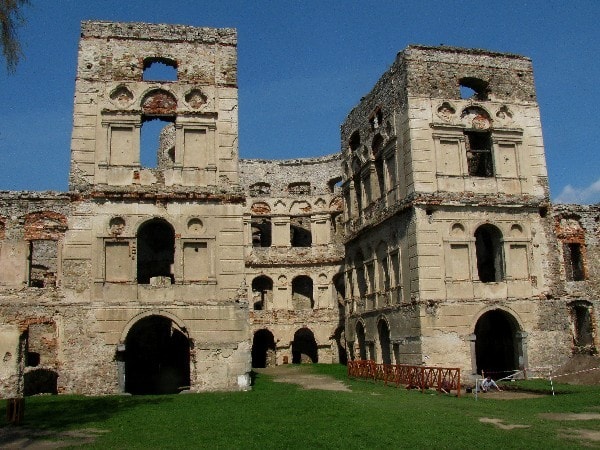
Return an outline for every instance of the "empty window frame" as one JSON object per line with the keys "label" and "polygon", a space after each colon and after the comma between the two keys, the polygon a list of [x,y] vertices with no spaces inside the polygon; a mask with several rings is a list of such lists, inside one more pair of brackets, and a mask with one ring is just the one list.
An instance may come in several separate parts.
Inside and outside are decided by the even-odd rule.
{"label": "empty window frame", "polygon": [[143,116],[140,138],[140,163],[142,167],[149,168],[160,168],[166,166],[173,166],[175,158],[175,148],[167,139],[168,132],[173,126],[174,117],[151,117]]}
{"label": "empty window frame", "polygon": [[153,219],[141,225],[137,235],[137,280],[138,284],[151,284],[151,278],[158,277],[167,277],[174,283],[173,267],[175,247],[175,234],[173,229],[170,224],[163,220],[159,219]]}
{"label": "empty window frame", "polygon": [[465,131],[465,138],[468,173],[470,176],[483,177],[494,177],[494,171],[491,133],[484,131]]}
{"label": "empty window frame", "polygon": [[167,58],[154,57],[152,58],[146,58],[143,63],[143,81],[177,81],[178,77],[177,70],[177,64],[174,60]]}
{"label": "empty window frame", "polygon": [[29,286],[34,287],[50,287],[56,285],[58,250],[58,243],[56,240],[43,239],[39,240],[31,240],[29,244],[30,245],[29,262]]}
{"label": "empty window frame", "polygon": [[271,220],[267,218],[252,217],[251,223],[252,235],[252,247],[270,247],[272,242],[272,229]]}
{"label": "empty window frame", "polygon": [[566,277],[567,281],[581,281],[585,280],[585,274],[584,261],[581,244],[577,243],[563,243],[563,249],[564,261]]}
{"label": "empty window frame", "polygon": [[313,285],[313,282],[311,278],[307,276],[297,276],[292,281],[292,302],[294,310],[308,310],[314,308]]}
{"label": "empty window frame", "polygon": [[500,230],[494,226],[489,224],[485,224],[477,228],[475,232],[475,240],[477,264],[478,275],[480,281],[485,283],[492,282],[498,282],[504,280],[504,268],[503,239]]}
{"label": "empty window frame", "polygon": [[310,217],[290,217],[290,241],[292,247],[311,247],[312,243],[311,221]]}
{"label": "empty window frame", "polygon": [[260,276],[253,279],[252,284],[252,294],[253,298],[252,301],[254,310],[261,310],[266,309],[268,303],[272,301],[273,291],[273,282],[270,277],[264,276]]}
{"label": "empty window frame", "polygon": [[470,77],[466,77],[459,80],[459,91],[461,99],[474,99],[482,101],[488,100],[489,95],[489,83],[485,81],[478,78]]}

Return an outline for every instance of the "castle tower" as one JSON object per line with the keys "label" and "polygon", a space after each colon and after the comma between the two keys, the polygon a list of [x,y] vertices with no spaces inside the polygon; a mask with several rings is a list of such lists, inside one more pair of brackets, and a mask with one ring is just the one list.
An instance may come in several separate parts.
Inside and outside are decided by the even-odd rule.
{"label": "castle tower", "polygon": [[[250,357],[247,303],[239,300],[244,297],[243,196],[238,186],[236,30],[132,23],[83,22],[79,53],[75,96],[70,191],[74,200],[62,257],[62,283],[66,299],[90,308],[90,325],[99,346],[95,363],[106,373],[105,385],[95,389],[113,392],[172,392],[183,389],[200,390],[247,388]],[[98,378],[90,369],[79,371],[82,376]]]}
{"label": "castle tower", "polygon": [[497,376],[525,368],[530,361],[549,361],[567,353],[567,341],[562,341],[550,352],[544,349],[544,340],[552,337],[555,330],[538,328],[537,321],[545,306],[542,300],[552,287],[548,274],[550,227],[546,216],[549,199],[539,111],[536,101],[531,61],[521,56],[455,48],[411,46],[404,50],[367,96],[350,113],[342,127],[346,240],[346,335],[357,359],[414,364],[423,363],[462,368],[464,374],[497,372]]}

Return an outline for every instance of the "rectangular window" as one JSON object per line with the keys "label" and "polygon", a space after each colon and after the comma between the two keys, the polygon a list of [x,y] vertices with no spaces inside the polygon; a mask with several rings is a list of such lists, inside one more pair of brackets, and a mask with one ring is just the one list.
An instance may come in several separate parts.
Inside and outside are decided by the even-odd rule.
{"label": "rectangular window", "polygon": [[485,177],[494,177],[494,171],[492,153],[492,146],[491,133],[489,132],[471,131],[465,131],[466,151],[468,168],[470,176]]}
{"label": "rectangular window", "polygon": [[566,277],[567,281],[582,281],[585,279],[583,255],[581,249],[581,244],[575,243],[567,243],[563,245],[564,258]]}

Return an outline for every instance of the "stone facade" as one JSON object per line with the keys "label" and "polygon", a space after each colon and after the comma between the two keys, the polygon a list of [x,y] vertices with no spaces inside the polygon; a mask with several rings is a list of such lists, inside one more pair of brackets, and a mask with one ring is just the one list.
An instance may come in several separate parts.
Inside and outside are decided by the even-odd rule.
{"label": "stone facade", "polygon": [[521,56],[455,48],[411,46],[404,50],[367,96],[354,108],[342,126],[346,294],[346,331],[351,357],[388,362],[460,367],[463,374],[492,373],[498,378],[523,369],[536,370],[561,365],[576,348],[596,353],[597,341],[595,327],[598,296],[597,275],[592,267],[598,257],[592,250],[598,238],[598,207],[559,207],[553,212],[549,199],[542,135],[530,60]]}
{"label": "stone facade", "polygon": [[[342,124],[342,152],[320,158],[271,161],[238,159],[236,36],[235,30],[132,23],[83,22],[75,94],[69,193],[0,192],[0,393],[5,396],[53,392],[97,394],[249,389],[250,367],[307,362],[345,362],[346,358],[460,367],[466,381],[481,370],[499,372],[557,366],[574,353],[597,353],[599,206],[551,205],[531,63],[526,57],[475,50],[413,46],[406,49]],[[154,139],[149,151],[145,142],[148,132]],[[171,75],[152,73],[158,65]]]}

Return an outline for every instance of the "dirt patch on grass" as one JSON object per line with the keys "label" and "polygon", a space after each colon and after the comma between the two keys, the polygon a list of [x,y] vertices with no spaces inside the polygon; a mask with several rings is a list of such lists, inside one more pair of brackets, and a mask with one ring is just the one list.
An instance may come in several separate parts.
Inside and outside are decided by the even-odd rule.
{"label": "dirt patch on grass", "polygon": [[600,413],[543,413],[538,415],[545,419],[560,421],[567,421],[590,420],[600,420]]}
{"label": "dirt patch on grass", "polygon": [[514,424],[505,424],[503,419],[499,419],[489,418],[483,417],[478,420],[483,423],[488,423],[493,425],[500,429],[505,430],[528,428],[530,427],[530,425]]}
{"label": "dirt patch on grass", "polygon": [[600,442],[600,431],[595,430],[581,429],[564,429],[559,431],[559,436],[562,438],[581,440],[587,441]]}
{"label": "dirt patch on grass", "polygon": [[296,366],[284,365],[260,369],[254,369],[256,372],[272,376],[275,382],[287,383],[300,385],[304,389],[340,391],[351,392],[350,388],[342,382],[332,377],[324,375],[313,374],[301,366]]}
{"label": "dirt patch on grass", "polygon": [[7,426],[0,429],[0,448],[5,449],[17,449],[24,448],[36,450],[39,449],[49,449],[62,448],[72,446],[80,446],[93,443],[99,435],[104,433],[108,430],[90,429],[83,429],[60,432],[43,431],[25,427]]}
{"label": "dirt patch on grass", "polygon": [[496,400],[508,400],[527,399],[544,397],[546,394],[540,394],[529,392],[518,391],[512,390],[505,390],[501,391],[491,391],[484,393],[481,392],[477,394],[479,398],[488,398]]}

